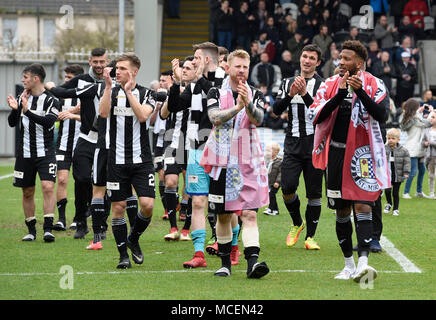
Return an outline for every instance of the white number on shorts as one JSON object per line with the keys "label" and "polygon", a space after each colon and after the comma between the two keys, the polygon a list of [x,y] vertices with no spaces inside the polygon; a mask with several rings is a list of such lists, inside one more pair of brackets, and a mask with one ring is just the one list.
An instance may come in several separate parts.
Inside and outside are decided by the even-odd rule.
{"label": "white number on shorts", "polygon": [[154,174],[149,174],[149,186],[153,186],[154,188],[155,184],[155,178]]}
{"label": "white number on shorts", "polygon": [[50,163],[49,166],[49,170],[48,170],[50,174],[52,174],[55,178],[56,174],[57,164],[53,163]]}

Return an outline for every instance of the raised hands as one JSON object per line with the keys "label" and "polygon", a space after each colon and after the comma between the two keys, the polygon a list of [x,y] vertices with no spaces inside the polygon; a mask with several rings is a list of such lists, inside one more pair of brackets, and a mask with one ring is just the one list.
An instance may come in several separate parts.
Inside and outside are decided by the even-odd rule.
{"label": "raised hands", "polygon": [[176,58],[171,61],[173,74],[174,80],[179,83],[181,82],[182,68],[181,70],[179,59]]}
{"label": "raised hands", "polygon": [[306,82],[304,78],[300,76],[297,76],[292,84],[290,89],[289,96],[293,97],[298,94],[302,96],[303,96],[307,93],[306,88]]}
{"label": "raised hands", "polygon": [[113,68],[111,67],[105,67],[103,71],[103,78],[105,81],[106,86],[110,88],[112,87],[112,79],[110,75],[110,71],[111,72]]}

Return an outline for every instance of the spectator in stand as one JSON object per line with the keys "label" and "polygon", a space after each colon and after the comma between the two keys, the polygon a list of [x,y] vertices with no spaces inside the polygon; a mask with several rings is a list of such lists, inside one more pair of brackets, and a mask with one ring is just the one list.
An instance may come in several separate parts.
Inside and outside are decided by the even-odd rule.
{"label": "spectator in stand", "polygon": [[401,21],[403,16],[403,12],[405,5],[408,1],[409,0],[389,0],[390,6],[390,15],[393,16],[394,16],[395,22],[395,26],[399,27]]}
{"label": "spectator in stand", "polygon": [[215,43],[217,40],[216,20],[216,14],[218,10],[219,10],[221,5],[219,0],[208,0],[208,4],[210,12],[209,29],[209,37],[210,41]]}
{"label": "spectator in stand", "polygon": [[247,1],[242,1],[238,10],[235,11],[235,21],[234,19],[235,27],[235,31],[236,45],[241,47],[248,52],[250,51],[250,44],[254,37],[257,32],[256,27],[256,21],[254,15],[248,12],[249,6]]}
{"label": "spectator in stand", "polygon": [[315,34],[315,30],[313,26],[317,24],[317,21],[313,15],[312,16],[311,10],[308,4],[306,3],[301,7],[300,14],[297,19],[297,23],[299,28],[301,29],[303,36],[304,40],[305,39],[307,38],[311,40]]}
{"label": "spectator in stand", "polygon": [[293,19],[291,14],[287,14],[285,17],[285,21],[281,23],[280,32],[280,39],[285,45],[289,39],[293,37],[295,32],[296,32],[298,26],[296,20]]}
{"label": "spectator in stand", "polygon": [[409,0],[406,4],[403,11],[403,15],[406,16],[410,16],[412,24],[414,24],[415,28],[422,29],[423,29],[424,25],[424,16],[428,16],[429,12],[426,1],[422,0]]}
{"label": "spectator in stand", "polygon": [[322,61],[325,61],[327,51],[333,41],[332,37],[329,34],[329,30],[327,25],[321,25],[319,34],[315,35],[313,39],[312,43],[317,45],[320,48],[321,52],[321,57]]}
{"label": "spectator in stand", "polygon": [[266,20],[266,19],[268,16],[268,12],[266,8],[266,4],[265,0],[259,0],[258,4],[257,9],[254,13],[256,18],[258,30],[262,30],[264,27]]}
{"label": "spectator in stand", "polygon": [[325,64],[322,69],[322,73],[324,78],[326,79],[334,75],[335,74],[335,70],[339,65],[340,60],[339,57],[339,52],[337,49],[333,49],[330,53],[330,58]]}
{"label": "spectator in stand", "polygon": [[432,90],[429,89],[424,91],[421,105],[422,107],[425,103],[426,104],[433,106],[434,110],[436,110],[436,99],[433,95],[433,94]]}
{"label": "spectator in stand", "polygon": [[223,0],[221,3],[221,9],[217,10],[216,17],[216,24],[218,39],[218,46],[222,46],[231,51],[232,34],[234,25],[233,10],[229,5],[229,0]]}
{"label": "spectator in stand", "polygon": [[401,21],[398,30],[398,35],[400,39],[404,39],[407,36],[411,38],[411,42],[414,43],[415,38],[416,30],[414,26],[411,22],[410,16],[404,16]]}
{"label": "spectator in stand", "polygon": [[423,192],[423,181],[426,169],[424,164],[425,152],[424,146],[422,145],[421,140],[426,128],[430,127],[431,125],[428,119],[424,118],[423,111],[424,107],[420,107],[418,101],[410,97],[403,105],[403,116],[400,125],[401,130],[407,132],[407,139],[404,145],[409,152],[411,159],[411,170],[405,185],[403,196],[404,199],[411,199],[410,192],[412,182],[418,171],[415,197],[422,198],[427,197]]}
{"label": "spectator in stand", "polygon": [[372,67],[374,64],[375,63],[380,60],[381,52],[379,49],[378,43],[376,40],[372,40],[369,42],[368,59],[366,63],[368,72],[373,73],[372,71]]}
{"label": "spectator in stand", "polygon": [[396,69],[397,87],[396,93],[397,103],[396,101],[397,106],[402,106],[402,103],[413,96],[415,83],[417,83],[417,73],[416,69],[410,61],[410,54],[407,50],[401,54],[402,58],[402,62],[397,64],[395,68]]}
{"label": "spectator in stand", "polygon": [[296,72],[297,69],[298,71],[298,65],[292,62],[292,55],[290,51],[288,50],[284,50],[281,56],[282,58],[279,65],[280,67],[282,79],[291,77],[295,76]]}
{"label": "spectator in stand", "polygon": [[371,69],[373,75],[381,79],[385,84],[390,93],[391,93],[392,87],[392,78],[395,77],[395,71],[393,66],[391,62],[390,61],[390,55],[388,51],[382,51],[380,55],[380,59],[374,63]]}
{"label": "spectator in stand", "polygon": [[387,14],[389,11],[389,5],[387,0],[370,0],[368,4],[372,7],[375,18],[377,18],[381,16],[383,14]]}
{"label": "spectator in stand", "polygon": [[260,32],[266,32],[267,34],[267,39],[271,40],[274,44],[274,45],[277,49],[280,45],[280,37],[279,30],[276,26],[275,24],[274,17],[273,16],[269,16],[266,21],[266,23],[262,31]]}
{"label": "spectator in stand", "polygon": [[319,24],[321,25],[325,25],[327,26],[330,33],[332,33],[334,29],[333,28],[334,26],[333,19],[328,8],[324,8],[321,15],[318,19]]}
{"label": "spectator in stand", "polygon": [[253,68],[256,64],[260,62],[260,54],[261,52],[259,48],[259,44],[258,41],[255,40],[251,42],[251,44],[249,53],[250,55],[250,75]]}
{"label": "spectator in stand", "polygon": [[412,47],[412,40],[411,38],[406,36],[406,37],[402,39],[401,44],[401,46],[397,48],[395,56],[395,63],[401,63],[402,61],[402,53],[407,51],[410,55],[410,61],[416,68],[416,65],[419,60],[419,49],[417,48]]}
{"label": "spectator in stand", "polygon": [[307,38],[303,40],[303,34],[301,30],[297,29],[294,35],[295,36],[288,40],[287,45],[288,50],[291,52],[292,56],[292,62],[299,64],[300,57],[303,47],[308,43],[309,39]]}
{"label": "spectator in stand", "polygon": [[398,28],[394,26],[388,24],[388,20],[386,15],[381,15],[378,22],[375,27],[374,32],[375,39],[379,42],[381,49],[385,51],[389,51],[391,57],[392,56],[394,45],[395,47],[395,40],[398,34]]}
{"label": "spectator in stand", "polygon": [[258,43],[260,52],[265,52],[267,53],[269,58],[269,62],[271,62],[275,59],[276,49],[274,43],[269,39],[267,34],[266,31],[261,31],[259,37]]}
{"label": "spectator in stand", "polygon": [[267,52],[262,52],[260,56],[260,62],[254,66],[251,75],[251,81],[255,87],[259,88],[261,83],[262,84],[266,85],[267,89],[267,94],[270,95],[272,94],[272,88],[275,83],[277,79],[277,75],[273,66],[269,61],[269,57]]}
{"label": "spectator in stand", "polygon": [[350,35],[346,36],[344,41],[351,40],[359,40],[358,37],[358,35],[359,31],[357,27],[354,26],[350,28],[349,34]]}

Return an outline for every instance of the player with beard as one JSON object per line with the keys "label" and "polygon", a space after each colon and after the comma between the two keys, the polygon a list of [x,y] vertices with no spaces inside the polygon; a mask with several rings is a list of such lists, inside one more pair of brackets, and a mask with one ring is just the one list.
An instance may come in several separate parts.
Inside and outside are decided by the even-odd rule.
{"label": "player with beard", "polygon": [[268,204],[269,200],[267,170],[265,166],[259,138],[256,129],[263,122],[265,98],[261,92],[247,84],[250,60],[249,54],[243,50],[236,50],[228,55],[228,76],[224,81],[221,88],[214,87],[209,90],[207,97],[208,115],[214,127],[204,149],[200,164],[211,177],[209,193],[209,211],[217,215],[216,233],[218,245],[218,254],[221,258],[222,267],[215,272],[216,276],[226,277],[231,275],[231,255],[233,238],[232,221],[235,213],[241,216],[242,224],[242,239],[245,257],[247,261],[247,278],[261,278],[268,273],[269,269],[265,262],[258,263],[260,248],[257,214],[258,209]]}
{"label": "player with beard", "polygon": [[[383,189],[390,187],[389,167],[387,163],[382,136],[379,124],[385,120],[386,104],[390,101],[383,81],[363,70],[368,56],[367,49],[358,41],[344,41],[340,55],[339,74],[327,79],[317,92],[315,100],[310,109],[309,115],[316,126],[313,153],[313,163],[316,168],[326,169],[326,183],[328,206],[336,211],[336,233],[345,261],[345,267],[339,274],[335,275],[335,279],[352,279],[356,282],[360,282],[362,278],[372,281],[378,276],[376,270],[367,264],[373,234],[372,225],[372,212],[374,204]],[[352,235],[353,229],[350,216],[352,209],[356,218],[356,232],[358,243],[358,262],[356,267],[353,257],[352,246]]]}

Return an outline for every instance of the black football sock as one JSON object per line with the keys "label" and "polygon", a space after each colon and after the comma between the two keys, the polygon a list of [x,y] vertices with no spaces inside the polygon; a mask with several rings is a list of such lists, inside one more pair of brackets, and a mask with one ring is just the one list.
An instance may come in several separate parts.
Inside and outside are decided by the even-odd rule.
{"label": "black football sock", "polygon": [[127,246],[126,244],[127,240],[127,224],[125,219],[124,217],[122,218],[112,218],[112,229],[117,247],[118,250],[121,258],[123,258],[128,257]]}
{"label": "black football sock", "polygon": [[358,244],[358,256],[368,256],[370,249],[370,245],[373,235],[372,212],[366,213],[359,213],[355,214],[356,216],[356,233]]}
{"label": "black football sock", "polygon": [[133,228],[131,230],[129,237],[129,241],[130,241],[134,243],[138,242],[139,238],[141,235],[147,228],[150,223],[151,219],[151,217],[146,218],[148,217],[143,216],[141,212],[139,211],[138,210],[137,214]]}
{"label": "black football sock", "polygon": [[220,256],[222,264],[222,267],[225,267],[231,270],[231,258],[230,256],[232,248],[232,243],[231,241],[229,242],[224,244],[218,243],[218,255]]}
{"label": "black football sock", "polygon": [[189,230],[191,225],[192,211],[192,198],[190,197],[188,201],[186,215],[186,219],[184,223],[183,229],[188,230]]}
{"label": "black football sock", "polygon": [[68,201],[67,198],[63,198],[65,199],[62,199],[57,202],[58,216],[59,221],[63,222],[64,226],[66,225],[66,206]]}
{"label": "black football sock", "polygon": [[178,202],[177,197],[177,188],[166,188],[165,190],[165,194],[166,208],[167,210],[171,228],[177,228],[177,218],[176,211]]}
{"label": "black football sock", "polygon": [[105,203],[104,198],[93,198],[91,201],[91,208],[90,206],[92,221],[92,227],[94,235],[94,239],[93,242],[96,243],[101,241],[102,222],[104,218],[105,212]]}
{"label": "black football sock", "polygon": [[309,200],[308,204],[306,208],[305,219],[306,217],[306,224],[307,228],[306,239],[309,237],[313,238],[316,232],[321,212],[321,201],[322,200],[319,199],[315,200]]}
{"label": "black football sock", "polygon": [[132,196],[126,199],[126,211],[128,216],[130,228],[132,228],[135,222],[137,213],[138,211],[138,202],[137,197],[136,195],[132,195]]}
{"label": "black football sock", "polygon": [[336,232],[338,241],[344,256],[345,257],[347,258],[352,256],[353,252],[352,241],[352,235],[353,229],[350,216],[342,217],[336,216]]}
{"label": "black football sock", "polygon": [[301,226],[303,222],[301,217],[300,210],[300,200],[297,194],[295,194],[292,198],[287,200],[285,198],[284,201],[285,205],[292,219],[294,227],[295,226]]}
{"label": "black football sock", "polygon": [[209,212],[207,217],[211,228],[212,234],[212,236],[215,240],[216,242],[216,223],[215,214]]}

